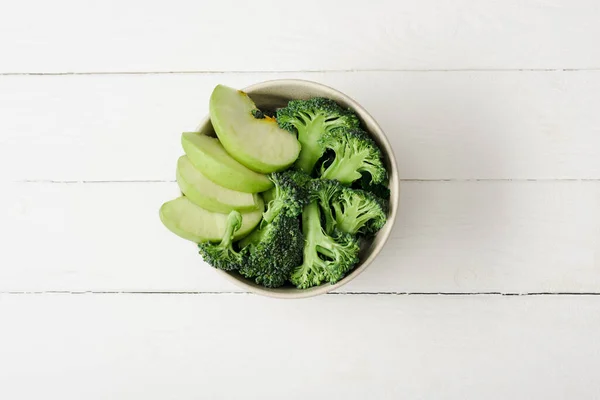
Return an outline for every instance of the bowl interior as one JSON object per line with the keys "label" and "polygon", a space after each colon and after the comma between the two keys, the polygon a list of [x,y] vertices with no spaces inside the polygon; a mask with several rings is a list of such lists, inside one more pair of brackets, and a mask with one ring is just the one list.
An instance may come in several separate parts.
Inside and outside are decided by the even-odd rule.
{"label": "bowl interior", "polygon": [[[370,240],[366,241],[361,247],[360,261],[354,269],[345,277],[335,284],[324,284],[320,286],[301,290],[290,285],[273,289],[263,287],[235,272],[217,271],[243,289],[259,294],[271,297],[284,298],[304,298],[326,293],[340,287],[355,278],[370,264],[380,251],[388,238],[394,223],[398,206],[399,186],[397,174],[397,168],[393,151],[385,135],[374,119],[357,102],[340,92],[324,85],[309,81],[301,80],[274,80],[259,83],[243,89],[253,100],[259,108],[272,110],[286,106],[289,100],[296,99],[308,99],[314,97],[326,97],[332,99],[342,106],[352,109],[359,117],[363,127],[377,143],[382,151],[385,164],[389,174],[390,199],[387,224]],[[209,118],[204,119],[198,129],[203,134],[215,135]]]}

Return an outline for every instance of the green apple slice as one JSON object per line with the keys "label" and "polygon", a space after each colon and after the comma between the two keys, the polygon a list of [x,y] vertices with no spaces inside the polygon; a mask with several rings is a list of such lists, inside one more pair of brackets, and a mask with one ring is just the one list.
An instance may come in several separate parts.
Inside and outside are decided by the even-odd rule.
{"label": "green apple slice", "polygon": [[257,172],[268,173],[285,169],[294,163],[300,153],[300,144],[295,135],[280,128],[274,118],[256,119],[251,112],[257,108],[250,97],[242,91],[222,85],[217,85],[213,91],[209,104],[211,121],[215,131],[223,146],[232,157],[247,167]]}
{"label": "green apple slice", "polygon": [[181,192],[194,203],[203,208],[209,211],[224,213],[228,213],[233,210],[242,212],[256,210],[258,207],[260,199],[258,194],[252,194],[231,190],[216,184],[203,175],[190,161],[187,156],[181,156],[177,163],[176,177]]}
{"label": "green apple slice", "polygon": [[[183,196],[165,203],[161,207],[159,212],[161,221],[170,231],[183,238],[196,243],[205,242],[220,242],[226,230],[228,214],[211,212],[195,204],[185,196]],[[261,220],[264,209],[264,203],[259,199],[259,208],[253,211],[242,213],[242,224],[239,230],[235,234],[234,240],[241,238],[251,232],[258,224]]]}
{"label": "green apple slice", "polygon": [[266,175],[260,174],[249,169],[231,157],[220,143],[218,139],[194,132],[187,132],[182,134],[182,145],[185,152],[191,163],[206,177],[213,182],[219,185],[232,190],[248,193],[256,193],[265,191],[272,187],[272,182],[268,179]]}

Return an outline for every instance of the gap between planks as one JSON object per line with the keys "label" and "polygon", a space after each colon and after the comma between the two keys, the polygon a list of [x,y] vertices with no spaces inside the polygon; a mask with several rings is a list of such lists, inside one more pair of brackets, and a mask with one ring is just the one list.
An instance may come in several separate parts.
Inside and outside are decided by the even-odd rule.
{"label": "gap between planks", "polygon": [[[343,295],[358,296],[452,296],[456,297],[465,296],[511,297],[544,296],[600,296],[599,292],[403,292],[383,291],[381,292],[335,292],[325,293],[329,296],[339,296]],[[252,292],[242,291],[139,291],[1,291],[0,295],[190,295],[194,296],[207,295],[252,295]]]}
{"label": "gap between planks", "polygon": [[465,72],[467,73],[478,72],[569,72],[600,71],[600,67],[593,67],[589,68],[528,68],[506,69],[483,68],[443,69],[341,69],[321,70],[317,69],[311,70],[256,70],[248,71],[240,70],[222,71],[200,70],[160,71],[113,71],[103,72],[99,71],[61,72],[8,72],[0,73],[0,76],[68,76],[91,75],[162,75],[195,74],[210,75],[233,74],[287,74],[296,73],[300,74],[313,73],[356,73],[373,72],[390,73],[401,72],[416,73],[421,72],[425,73],[432,72]]}
{"label": "gap between planks", "polygon": [[[551,182],[600,182],[600,178],[518,178],[480,178],[458,179],[447,178],[441,179],[416,179],[399,179],[400,182],[487,182],[538,182],[542,183]],[[18,180],[11,183],[42,184],[104,184],[157,183],[176,183],[176,180]]]}

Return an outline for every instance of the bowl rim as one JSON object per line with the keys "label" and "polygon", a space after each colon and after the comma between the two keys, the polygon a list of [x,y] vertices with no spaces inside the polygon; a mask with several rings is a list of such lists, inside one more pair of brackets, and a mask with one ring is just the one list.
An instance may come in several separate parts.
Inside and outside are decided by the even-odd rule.
{"label": "bowl rim", "polygon": [[[307,289],[266,288],[226,271],[213,269],[219,274],[240,288],[252,293],[268,297],[282,299],[299,299],[313,297],[328,293],[337,289],[353,280],[370,266],[384,247],[387,242],[394,227],[399,205],[400,186],[399,182],[397,161],[392,147],[383,130],[371,114],[354,99],[342,92],[332,87],[314,81],[302,79],[273,79],[254,83],[241,90],[251,95],[256,91],[280,85],[288,85],[314,89],[318,91],[330,94],[346,103],[345,106],[350,107],[360,118],[364,123],[369,125],[368,134],[377,137],[378,144],[382,147],[391,167],[389,174],[389,183],[390,197],[388,219],[385,225],[376,235],[380,239],[366,259],[360,261],[360,265],[339,281],[334,284],[325,284]],[[198,125],[197,131],[201,131],[205,125],[210,123],[210,116],[206,115]],[[322,97],[328,97],[325,93]]]}

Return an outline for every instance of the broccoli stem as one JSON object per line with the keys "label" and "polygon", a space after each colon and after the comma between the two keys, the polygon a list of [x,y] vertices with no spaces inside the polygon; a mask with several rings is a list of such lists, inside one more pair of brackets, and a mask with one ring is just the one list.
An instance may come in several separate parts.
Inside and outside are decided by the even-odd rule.
{"label": "broccoli stem", "polygon": [[284,205],[279,198],[280,194],[280,188],[276,184],[275,188],[271,189],[269,195],[271,198],[267,205],[267,210],[263,214],[263,221],[261,222],[261,226],[264,226],[265,223],[269,223],[273,221],[275,217],[279,214]]}
{"label": "broccoli stem", "polygon": [[312,172],[316,163],[320,159],[324,152],[324,147],[318,142],[321,136],[323,125],[322,117],[317,117],[304,128],[298,129],[298,140],[301,145],[301,151],[295,164],[297,168],[308,174]]}
{"label": "broccoli stem", "polygon": [[[333,248],[333,244],[332,239],[328,236],[324,235],[321,225],[321,217],[318,203],[314,200],[304,208],[302,215],[302,224],[305,241],[310,245],[305,248],[311,249],[310,254],[312,256],[320,253],[329,257],[333,256],[332,250]],[[312,259],[318,259],[318,257],[309,257]]]}
{"label": "broccoli stem", "polygon": [[339,181],[343,184],[349,184],[361,177],[361,173],[357,171],[360,165],[360,159],[357,157],[353,157],[345,158],[336,154],[336,157],[326,170],[322,172],[321,178],[326,179],[334,179]]}
{"label": "broccoli stem", "polygon": [[319,258],[318,253],[320,251],[330,256],[331,252],[326,250],[321,246],[327,242],[323,236],[323,234],[320,223],[320,214],[319,207],[316,201],[313,201],[304,208],[302,215],[302,228],[305,241],[304,252],[304,261],[299,272],[299,275],[303,275],[301,271],[318,266],[318,268],[325,268],[325,263]]}
{"label": "broccoli stem", "polygon": [[241,227],[242,219],[242,214],[235,210],[230,212],[227,219],[227,226],[221,242],[219,247],[226,248],[231,246],[233,241],[234,233]]}
{"label": "broccoli stem", "polygon": [[[325,222],[325,231],[327,234],[331,234],[336,226],[336,222],[333,217],[330,207],[328,203],[324,203],[326,204],[322,204],[323,211]],[[329,208],[329,210],[327,209],[325,208]]]}
{"label": "broccoli stem", "polygon": [[341,231],[356,234],[359,228],[366,224],[373,216],[373,214],[366,211],[364,205],[361,205],[357,202],[353,202],[349,204],[346,204],[343,211],[339,203],[333,205],[336,215],[336,216],[340,216],[336,222],[337,226]]}
{"label": "broccoli stem", "polygon": [[319,159],[320,155],[315,156],[316,149],[310,149],[310,146],[303,147],[309,150],[301,153],[295,164],[298,169],[306,173],[310,174],[314,168],[315,165]]}
{"label": "broccoli stem", "polygon": [[[317,202],[313,201],[306,206],[305,207],[302,214],[302,226],[303,232],[305,239],[308,243],[314,243],[318,233],[319,229],[314,229],[315,221],[321,221],[320,220],[320,214]],[[320,228],[320,222],[319,225],[316,226]]]}

